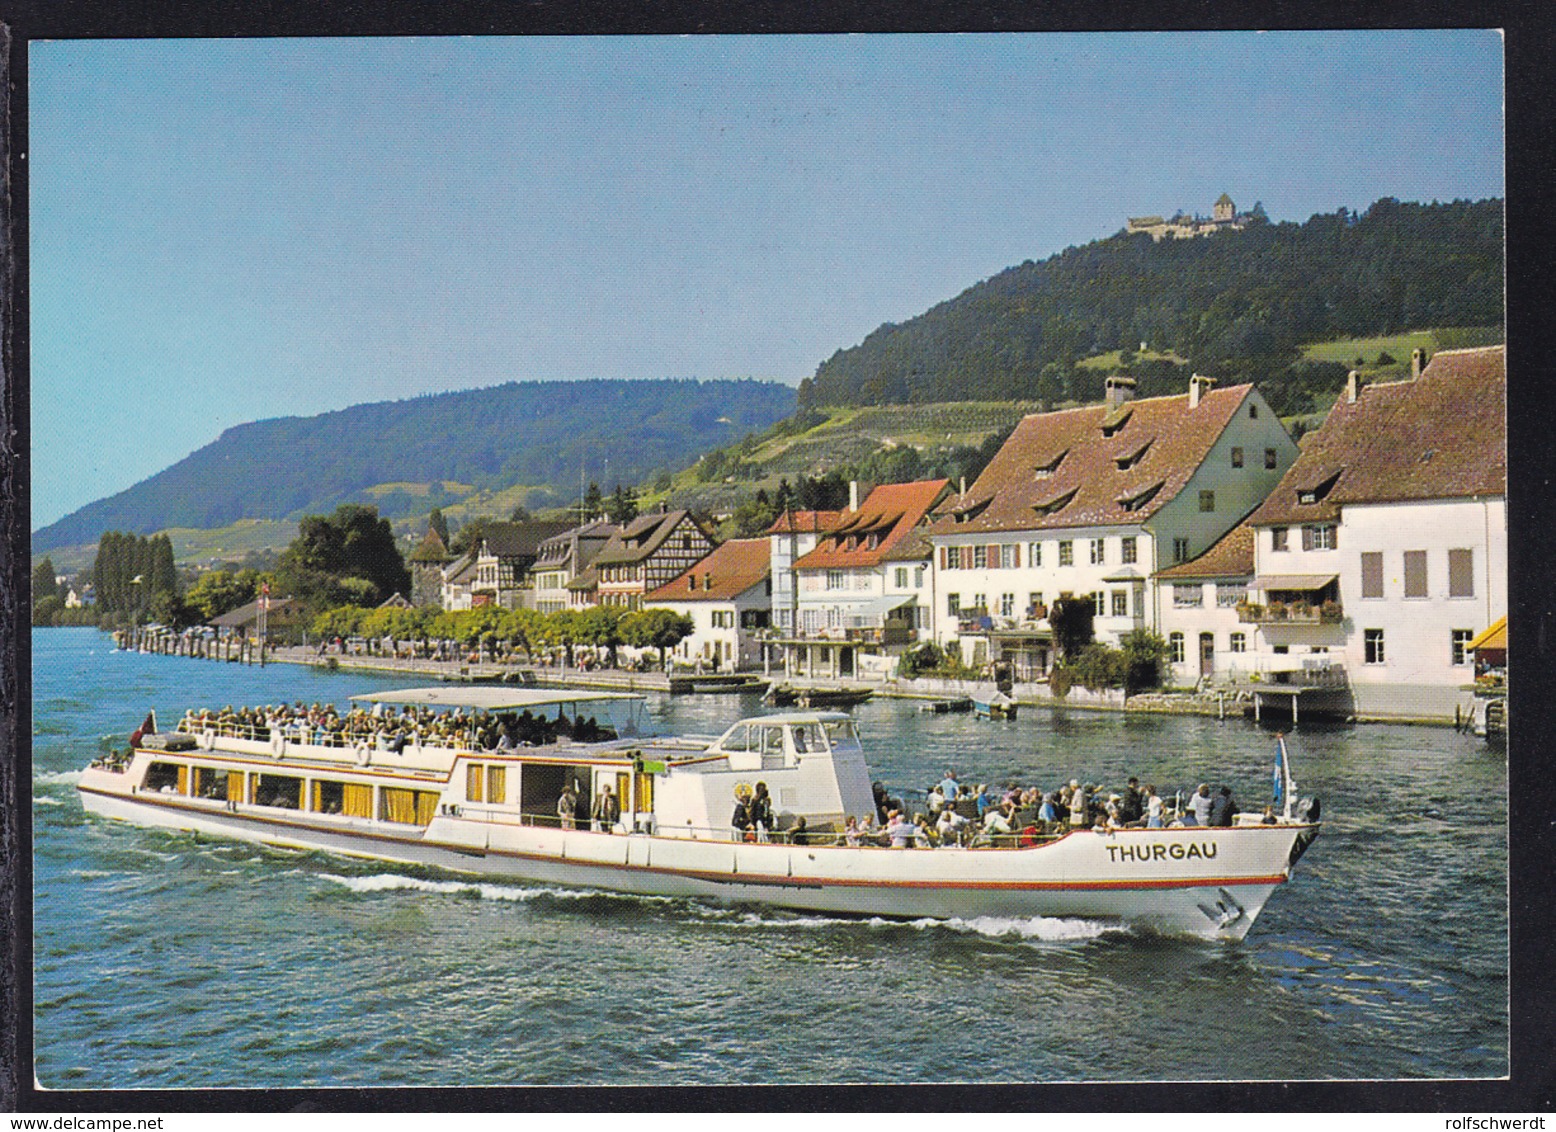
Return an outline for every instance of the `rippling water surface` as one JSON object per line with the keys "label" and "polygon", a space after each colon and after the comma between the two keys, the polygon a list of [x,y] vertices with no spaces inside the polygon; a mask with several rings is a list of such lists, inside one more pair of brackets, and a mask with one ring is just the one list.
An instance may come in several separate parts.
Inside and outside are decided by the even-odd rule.
{"label": "rippling water surface", "polygon": [[[403,678],[320,673],[284,665],[257,668],[121,653],[92,629],[34,632],[35,1045],[37,1078],[47,1088],[662,1084],[1483,1077],[1507,1073],[1506,767],[1504,754],[1444,728],[1304,726],[1289,742],[1301,792],[1323,797],[1325,831],[1240,945],[1141,936],[1096,923],[1044,919],[900,923],[835,918],[463,880],[450,875],[158,832],[84,815],[74,790],[80,766],[127,736],[151,706],[167,721],[191,706],[334,698],[403,685]],[[1074,775],[1117,784],[1132,772],[1169,789],[1226,780],[1246,807],[1267,801],[1272,736],[1244,722],[1036,710],[1009,724],[920,715],[912,702],[878,701],[856,708],[875,775],[895,787],[922,787],[953,765],[965,778],[1053,785]],[[652,706],[666,730],[709,732],[761,707],[753,698],[659,697]]]}

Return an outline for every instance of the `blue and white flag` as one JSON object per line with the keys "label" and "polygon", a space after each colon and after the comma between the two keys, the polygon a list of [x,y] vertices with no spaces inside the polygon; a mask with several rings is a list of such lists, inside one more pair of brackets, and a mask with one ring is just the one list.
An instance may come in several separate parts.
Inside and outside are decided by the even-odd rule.
{"label": "blue and white flag", "polygon": [[1283,734],[1278,734],[1277,739],[1277,749],[1273,775],[1273,794],[1275,806],[1281,808],[1285,817],[1290,818],[1295,786],[1290,774],[1289,759]]}

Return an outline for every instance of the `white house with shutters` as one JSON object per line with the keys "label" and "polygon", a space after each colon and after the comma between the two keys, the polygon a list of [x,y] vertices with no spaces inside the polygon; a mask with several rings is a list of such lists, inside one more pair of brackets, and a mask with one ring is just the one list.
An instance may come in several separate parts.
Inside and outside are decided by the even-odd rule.
{"label": "white house with shutters", "polygon": [[1321,428],[1306,441],[1300,458],[1253,516],[1256,570],[1247,620],[1258,628],[1260,651],[1276,666],[1340,669],[1351,691],[1358,717],[1450,720],[1470,699],[1462,689],[1474,679],[1469,641],[1507,613],[1506,441],[1505,348],[1499,347],[1439,352],[1423,369],[1418,350],[1411,379],[1362,387],[1354,374]]}
{"label": "white house with shutters", "polygon": [[1011,662],[1017,680],[1040,679],[1054,660],[1054,639],[1047,612],[1056,598],[1084,598],[1094,603],[1094,635],[1110,645],[1135,628],[1158,630],[1162,623],[1161,593],[1151,582],[1157,570],[1196,558],[1218,541],[1266,496],[1296,459],[1298,448],[1264,398],[1251,384],[1215,390],[1213,380],[1195,375],[1184,395],[1135,399],[1133,379],[1109,377],[1105,404],[1026,416],[972,486],[939,508],[940,518],[925,532],[933,546],[934,635],[944,645],[957,640],[967,663]]}

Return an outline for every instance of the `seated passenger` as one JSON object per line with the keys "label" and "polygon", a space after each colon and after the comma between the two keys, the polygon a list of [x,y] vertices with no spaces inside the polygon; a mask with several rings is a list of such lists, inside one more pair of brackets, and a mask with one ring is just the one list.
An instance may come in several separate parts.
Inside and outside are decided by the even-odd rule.
{"label": "seated passenger", "polygon": [[889,815],[887,833],[892,848],[911,848],[916,845],[919,835],[918,826],[898,809],[893,809]]}

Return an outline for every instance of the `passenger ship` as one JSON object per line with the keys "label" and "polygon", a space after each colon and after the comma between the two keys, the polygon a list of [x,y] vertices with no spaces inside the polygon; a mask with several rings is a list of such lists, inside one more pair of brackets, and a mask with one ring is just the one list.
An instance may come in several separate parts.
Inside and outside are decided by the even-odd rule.
{"label": "passenger ship", "polygon": [[[267,844],[426,866],[475,876],[640,894],[761,904],[817,913],[900,918],[1058,917],[1113,921],[1149,930],[1240,940],[1318,831],[1317,821],[1292,816],[1289,790],[1285,817],[1222,828],[1058,829],[1020,844],[903,850],[843,842],[845,819],[875,813],[875,793],[853,719],[841,712],[795,711],[743,719],[718,737],[649,737],[643,697],[623,693],[447,685],[352,697],[380,713],[393,708],[555,713],[562,721],[604,717],[603,740],[497,750],[410,744],[397,751],[384,742],[330,745],[317,734],[279,728],[240,735],[234,727],[205,727],[188,715],[177,732],[144,735],[124,760],[100,760],[83,772],[77,789],[88,812],[133,822]],[[728,824],[735,798],[759,779],[769,786],[776,828],[754,841]],[[620,819],[608,829],[591,827],[589,804],[607,785],[620,801]],[[575,818],[559,816],[558,799],[570,785],[581,800]],[[790,834],[803,816],[805,836]]]}

